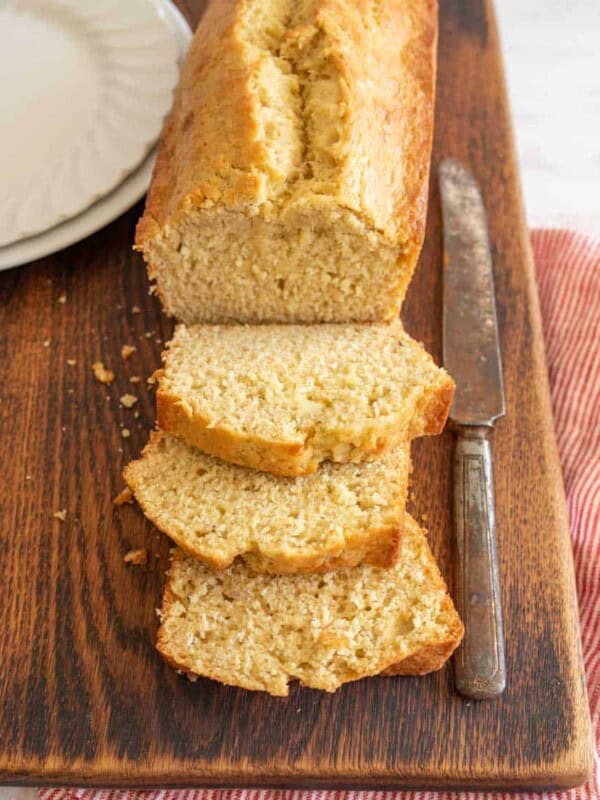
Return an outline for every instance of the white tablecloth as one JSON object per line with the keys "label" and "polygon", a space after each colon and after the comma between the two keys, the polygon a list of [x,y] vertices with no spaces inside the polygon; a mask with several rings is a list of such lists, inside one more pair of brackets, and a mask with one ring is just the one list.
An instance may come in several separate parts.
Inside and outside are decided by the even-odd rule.
{"label": "white tablecloth", "polygon": [[498,16],[529,226],[566,227],[579,229],[589,233],[600,234],[600,2],[596,0],[496,0],[496,12]]}

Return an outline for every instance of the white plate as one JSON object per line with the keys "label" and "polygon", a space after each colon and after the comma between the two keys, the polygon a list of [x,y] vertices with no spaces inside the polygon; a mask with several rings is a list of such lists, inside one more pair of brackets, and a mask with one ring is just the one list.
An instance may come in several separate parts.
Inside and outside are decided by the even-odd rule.
{"label": "white plate", "polygon": [[0,29],[3,35],[0,50],[0,119],[0,246],[42,231],[78,213],[109,192],[141,162],[155,142],[170,106],[177,75],[177,50],[172,33],[161,18],[155,5],[147,0],[9,0],[0,5]]}
{"label": "white plate", "polygon": [[[136,170],[112,192],[80,214],[42,233],[0,248],[0,270],[6,269],[31,261],[62,249],[93,233],[113,220],[129,208],[143,196],[150,182],[155,156],[154,150]],[[186,52],[191,36],[191,32],[185,20],[178,10],[167,0],[153,0],[153,5],[170,32],[177,49],[177,59],[180,64]]]}

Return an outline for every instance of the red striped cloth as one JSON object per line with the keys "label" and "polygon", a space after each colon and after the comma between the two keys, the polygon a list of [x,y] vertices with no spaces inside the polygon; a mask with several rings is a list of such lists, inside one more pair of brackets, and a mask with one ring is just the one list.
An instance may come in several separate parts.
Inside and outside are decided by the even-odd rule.
{"label": "red striped cloth", "polygon": [[[570,231],[554,230],[537,230],[532,234],[559,450],[563,468],[572,530],[582,628],[583,652],[598,754],[600,747],[600,370],[600,242]],[[435,792],[337,792],[315,791],[195,790],[133,792],[109,790],[49,789],[40,791],[41,800],[452,800],[492,800],[498,798],[546,798],[550,800],[598,800],[600,796],[600,766],[597,754],[594,779],[582,788],[565,792],[534,794]]]}

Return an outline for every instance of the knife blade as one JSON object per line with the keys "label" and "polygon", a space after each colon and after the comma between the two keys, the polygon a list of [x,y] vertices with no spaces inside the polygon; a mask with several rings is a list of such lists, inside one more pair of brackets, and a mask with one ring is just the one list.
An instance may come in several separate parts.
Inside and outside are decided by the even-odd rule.
{"label": "knife blade", "polygon": [[463,695],[478,699],[492,698],[502,693],[506,682],[503,627],[497,552],[492,461],[490,434],[495,420],[505,413],[502,368],[497,323],[492,262],[484,204],[474,178],[463,165],[450,158],[440,164],[439,177],[444,235],[443,342],[444,365],[456,381],[456,389],[449,416],[457,435],[453,462],[454,476],[454,532],[456,555],[455,585],[457,605],[465,626],[465,635],[454,661],[456,689]]}
{"label": "knife blade", "polygon": [[444,234],[444,256],[443,353],[444,365],[457,382],[449,417],[458,424],[471,425],[490,424],[505,412],[501,359],[497,326],[492,264],[485,211],[478,187],[470,173],[457,161],[449,159],[442,162],[439,172]]}

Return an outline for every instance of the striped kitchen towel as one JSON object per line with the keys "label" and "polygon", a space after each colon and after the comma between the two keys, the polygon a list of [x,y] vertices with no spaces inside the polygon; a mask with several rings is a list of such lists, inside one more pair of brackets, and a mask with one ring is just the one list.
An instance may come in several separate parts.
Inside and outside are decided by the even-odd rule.
{"label": "striped kitchen towel", "polygon": [[481,800],[497,798],[547,798],[551,800],[600,800],[600,770],[598,761],[600,702],[600,242],[570,231],[554,230],[535,230],[532,235],[544,329],[558,444],[564,475],[571,523],[582,628],[583,653],[597,749],[595,774],[588,785],[571,791],[539,794],[526,793],[394,792],[267,791],[245,790],[169,790],[141,792],[108,790],[50,789],[40,791],[41,800],[452,800]]}

